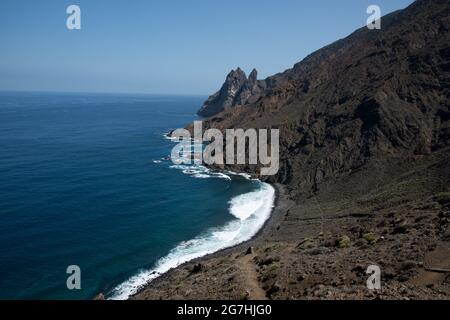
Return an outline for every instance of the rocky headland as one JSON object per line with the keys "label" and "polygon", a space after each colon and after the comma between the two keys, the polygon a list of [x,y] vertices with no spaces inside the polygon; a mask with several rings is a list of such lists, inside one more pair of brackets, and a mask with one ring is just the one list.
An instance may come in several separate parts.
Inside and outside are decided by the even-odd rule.
{"label": "rocky headland", "polygon": [[[276,128],[280,130],[280,169],[277,175],[261,178],[275,185],[278,191],[277,206],[265,227],[249,242],[185,264],[156,279],[131,299],[356,299],[376,298],[393,299],[450,299],[450,60],[450,2],[445,0],[418,0],[407,8],[382,17],[382,30],[359,29],[349,36],[313,53],[290,69],[263,80],[258,80],[254,69],[248,77],[240,68],[229,73],[221,89],[210,97],[198,112],[205,117],[204,128]],[[382,290],[368,290],[366,268],[373,263],[381,268]],[[230,169],[256,174],[258,166],[230,166]]]}

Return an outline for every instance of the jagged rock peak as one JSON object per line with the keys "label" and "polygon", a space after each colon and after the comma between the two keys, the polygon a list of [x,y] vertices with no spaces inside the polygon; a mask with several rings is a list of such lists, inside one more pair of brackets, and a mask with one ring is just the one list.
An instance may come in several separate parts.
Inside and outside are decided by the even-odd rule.
{"label": "jagged rock peak", "polygon": [[248,78],[250,81],[255,82],[257,81],[257,70],[255,69],[253,69],[250,74]]}
{"label": "jagged rock peak", "polygon": [[206,117],[212,116],[226,109],[239,105],[244,105],[252,102],[261,95],[266,86],[264,81],[258,81],[256,68],[252,70],[248,78],[243,70],[239,67],[235,70],[231,70],[228,74],[224,83],[219,91],[209,97],[198,112],[199,115]]}
{"label": "jagged rock peak", "polygon": [[247,77],[244,71],[239,67],[238,66],[236,70],[232,70],[228,73],[227,78],[242,78],[247,79]]}

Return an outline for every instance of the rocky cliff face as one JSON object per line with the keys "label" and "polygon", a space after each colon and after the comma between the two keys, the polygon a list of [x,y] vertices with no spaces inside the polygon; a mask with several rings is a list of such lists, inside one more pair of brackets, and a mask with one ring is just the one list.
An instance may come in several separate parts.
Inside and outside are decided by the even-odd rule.
{"label": "rocky cliff face", "polygon": [[209,97],[198,112],[199,115],[206,117],[212,116],[229,108],[250,103],[256,102],[262,94],[267,86],[265,81],[257,81],[257,71],[253,69],[248,78],[244,72],[239,67],[235,70],[232,70],[227,76],[225,82],[219,91]]}
{"label": "rocky cliff face", "polygon": [[[446,0],[420,0],[404,10],[382,18],[382,30],[372,31],[364,28],[343,39],[312,54],[289,70],[259,82],[259,92],[252,93],[241,74],[237,87],[246,95],[228,94],[233,81],[228,80],[223,89],[204,106],[211,118],[204,122],[204,127],[227,128],[280,128],[281,171],[269,181],[280,181],[277,204],[264,228],[249,242],[185,264],[160,277],[133,298],[139,299],[447,299],[450,295],[450,277],[444,272],[450,268],[450,38],[450,2]],[[367,266],[375,264],[382,268],[382,290],[366,290]],[[242,166],[232,169],[251,171],[256,168]],[[219,101],[227,101],[226,107]]]}
{"label": "rocky cliff face", "polygon": [[[205,127],[225,128],[280,128],[281,168],[277,176],[268,179],[291,185],[293,190],[315,189],[323,181],[351,174],[355,170],[372,165],[370,174],[377,175],[376,171],[383,171],[388,161],[402,161],[425,155],[450,145],[450,2],[443,0],[419,0],[406,9],[383,17],[381,30],[360,29],[344,39],[338,41],[310,55],[291,69],[258,82],[254,73],[247,79],[241,69],[231,72],[221,90],[206,101],[199,114],[212,117],[206,121]],[[253,168],[237,168],[251,171]]]}

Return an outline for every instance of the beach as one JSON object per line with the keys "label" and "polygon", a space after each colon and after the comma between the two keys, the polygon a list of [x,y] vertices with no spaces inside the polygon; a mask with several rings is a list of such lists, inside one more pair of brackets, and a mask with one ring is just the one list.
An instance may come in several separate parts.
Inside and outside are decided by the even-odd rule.
{"label": "beach", "polygon": [[261,245],[270,238],[272,233],[275,232],[281,221],[286,214],[292,204],[292,201],[288,199],[284,186],[280,184],[271,184],[275,191],[275,203],[269,218],[265,222],[263,226],[258,231],[250,240],[241,243],[195,259],[182,264],[172,269],[156,278],[146,285],[141,288],[138,292],[130,297],[130,299],[146,299],[147,292],[162,285],[173,280],[172,277],[177,277],[177,273],[181,270],[189,270],[194,269],[200,265],[211,260],[215,260],[224,258],[230,255],[237,254],[251,250],[250,248]]}
{"label": "beach", "polygon": [[[292,189],[285,185],[273,184],[277,191],[276,204],[269,219],[261,230],[249,241],[191,261],[169,271],[140,289],[131,299],[235,299],[239,300],[284,299],[448,299],[448,278],[446,273],[432,271],[450,268],[449,235],[445,228],[445,218],[448,214],[448,197],[437,196],[442,189],[441,181],[448,178],[448,153],[444,150],[420,160],[408,162],[408,167],[401,161],[377,177],[387,183],[380,185],[377,180],[368,179],[366,170],[359,170],[340,182],[332,181],[323,184],[316,193],[306,193],[295,201],[291,199]],[[380,266],[382,290],[369,290],[366,285],[367,278],[366,269],[372,265]],[[389,194],[389,200],[385,199],[384,194]]]}

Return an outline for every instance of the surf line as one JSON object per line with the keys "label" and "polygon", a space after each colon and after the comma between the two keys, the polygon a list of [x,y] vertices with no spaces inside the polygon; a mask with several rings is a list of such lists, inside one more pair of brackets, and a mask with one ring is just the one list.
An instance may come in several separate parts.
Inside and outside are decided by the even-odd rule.
{"label": "surf line", "polygon": [[[177,129],[171,132],[171,139],[180,142],[172,148],[171,157],[174,164],[191,164],[193,160],[203,162],[207,165],[244,165],[248,164],[253,165],[261,165],[260,170],[260,176],[266,176],[275,175],[279,169],[279,129],[270,129],[270,143],[268,137],[268,129],[258,129],[250,128],[246,130],[242,129],[225,129],[226,139],[219,129],[209,128],[203,134],[203,126],[202,121],[194,121],[194,137],[192,138],[190,130],[184,129]],[[203,142],[208,143],[203,151]],[[270,153],[267,151],[270,144]]]}
{"label": "surf line", "polygon": [[[230,200],[230,213],[236,218],[219,227],[210,229],[194,238],[190,240],[181,242],[175,247],[165,256],[156,262],[153,268],[149,270],[142,270],[138,273],[114,288],[109,299],[118,300],[126,299],[132,295],[138,292],[156,278],[174,268],[184,263],[239,244],[249,240],[257,234],[270,216],[274,205],[275,197],[275,189],[269,184],[261,182],[260,189],[251,192],[242,194]],[[252,214],[246,214],[250,210]]]}

